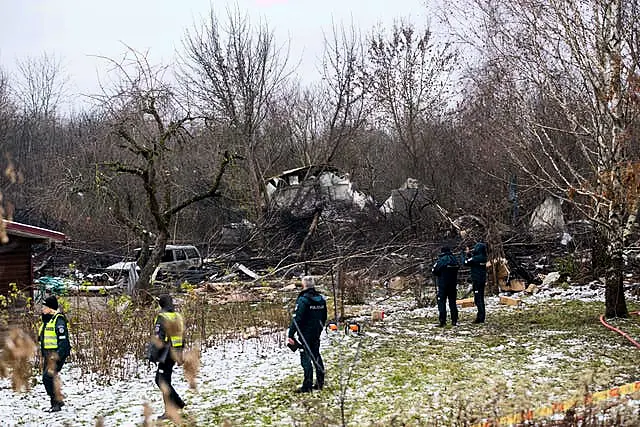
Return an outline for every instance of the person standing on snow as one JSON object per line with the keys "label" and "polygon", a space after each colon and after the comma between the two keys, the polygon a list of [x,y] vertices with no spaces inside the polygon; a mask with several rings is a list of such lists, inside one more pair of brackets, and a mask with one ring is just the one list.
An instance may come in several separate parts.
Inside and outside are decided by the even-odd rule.
{"label": "person standing on snow", "polygon": [[485,323],[485,308],[484,295],[486,280],[487,246],[485,243],[478,242],[474,246],[473,250],[470,253],[467,248],[467,258],[464,264],[470,266],[470,272],[474,296],[474,302],[477,308],[477,316],[473,323]]}
{"label": "person standing on snow", "polygon": [[439,314],[439,322],[438,327],[444,327],[446,324],[447,313],[446,308],[446,303],[448,299],[452,325],[456,327],[458,320],[458,312],[456,304],[457,292],[457,276],[460,265],[456,256],[453,255],[449,247],[441,247],[441,252],[437,261],[433,266],[432,273],[437,277],[437,302]]}
{"label": "person standing on snow", "polygon": [[[288,332],[288,345],[300,348],[300,359],[304,374],[303,385],[294,392],[299,393],[305,393],[310,392],[314,389],[320,390],[324,387],[325,372],[323,363],[320,353],[320,336],[327,319],[327,307],[325,297],[316,291],[313,276],[304,276],[301,281],[303,290],[299,294],[296,301],[296,306]],[[316,384],[313,383],[313,377],[314,365],[316,374]],[[295,340],[296,335],[299,342]]]}
{"label": "person standing on snow", "polygon": [[53,412],[59,412],[64,404],[63,397],[58,384],[59,380],[58,374],[61,370],[71,350],[67,321],[65,315],[58,310],[59,306],[57,298],[53,295],[46,298],[42,310],[42,323],[40,327],[38,336],[40,344],[42,357],[43,369],[42,381],[46,391],[50,399],[51,407],[46,411]]}
{"label": "person standing on snow", "polygon": [[155,381],[158,386],[163,393],[163,398],[165,411],[158,419],[163,420],[172,418],[168,412],[180,410],[184,408],[185,404],[172,385],[171,380],[174,365],[180,360],[181,352],[183,348],[183,343],[184,323],[181,315],[175,311],[172,299],[170,295],[165,294],[160,297],[158,302],[161,310],[154,320],[155,328],[155,335],[160,341],[162,345],[157,362],[158,363]]}

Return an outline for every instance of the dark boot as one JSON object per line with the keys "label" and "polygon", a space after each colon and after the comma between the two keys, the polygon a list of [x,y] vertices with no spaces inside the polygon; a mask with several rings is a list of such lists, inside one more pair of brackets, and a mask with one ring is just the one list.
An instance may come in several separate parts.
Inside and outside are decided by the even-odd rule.
{"label": "dark boot", "polygon": [[57,412],[61,411],[61,407],[62,405],[58,402],[54,402],[51,407],[48,411],[49,412]]}

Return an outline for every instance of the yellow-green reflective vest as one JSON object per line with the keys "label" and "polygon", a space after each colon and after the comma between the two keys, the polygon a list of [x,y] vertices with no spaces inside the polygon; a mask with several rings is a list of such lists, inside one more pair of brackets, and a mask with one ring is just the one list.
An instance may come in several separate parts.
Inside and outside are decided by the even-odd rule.
{"label": "yellow-green reflective vest", "polygon": [[[184,328],[182,316],[178,313],[172,312],[160,312],[153,323],[157,323],[158,317],[163,317],[167,321],[173,323],[177,323],[176,327],[167,328],[165,322],[165,341],[171,341],[172,347],[183,347],[183,332]],[[169,336],[167,329],[171,329],[173,333],[173,331],[178,331],[178,335]]]}
{"label": "yellow-green reflective vest", "polygon": [[42,335],[42,330],[44,326],[43,345],[45,350],[54,350],[58,348],[58,344],[56,330],[56,324],[57,318],[62,315],[60,313],[56,313],[50,321],[45,325],[43,323],[40,327],[39,335]]}

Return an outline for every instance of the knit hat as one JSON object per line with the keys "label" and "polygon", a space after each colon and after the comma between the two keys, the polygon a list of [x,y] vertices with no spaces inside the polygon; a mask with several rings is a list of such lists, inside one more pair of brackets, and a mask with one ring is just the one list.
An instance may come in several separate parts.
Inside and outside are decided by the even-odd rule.
{"label": "knit hat", "polygon": [[173,307],[173,302],[171,296],[167,294],[162,294],[164,295],[161,295],[158,302],[160,307],[164,309],[172,309]]}
{"label": "knit hat", "polygon": [[45,306],[50,308],[54,310],[57,310],[59,306],[57,299],[53,294],[45,299],[44,304]]}

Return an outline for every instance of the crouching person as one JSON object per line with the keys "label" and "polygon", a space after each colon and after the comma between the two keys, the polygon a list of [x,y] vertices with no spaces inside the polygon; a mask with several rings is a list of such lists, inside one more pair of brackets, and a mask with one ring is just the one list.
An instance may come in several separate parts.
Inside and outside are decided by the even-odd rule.
{"label": "crouching person", "polygon": [[42,310],[42,323],[39,330],[39,340],[41,349],[43,368],[42,382],[50,399],[51,407],[46,411],[53,412],[59,412],[64,404],[63,396],[60,388],[59,377],[58,375],[70,353],[71,348],[66,317],[59,310],[58,299],[54,296],[50,296],[45,300]]}
{"label": "crouching person", "polygon": [[[313,389],[322,389],[324,385],[325,373],[323,362],[320,353],[320,336],[327,319],[327,307],[325,297],[316,291],[313,277],[305,275],[302,279],[302,290],[296,299],[296,306],[288,332],[288,345],[299,347],[301,364],[304,372],[304,379],[301,387],[297,389],[295,393],[304,393],[309,392]],[[316,384],[313,383],[313,377],[314,367],[316,374]]]}

